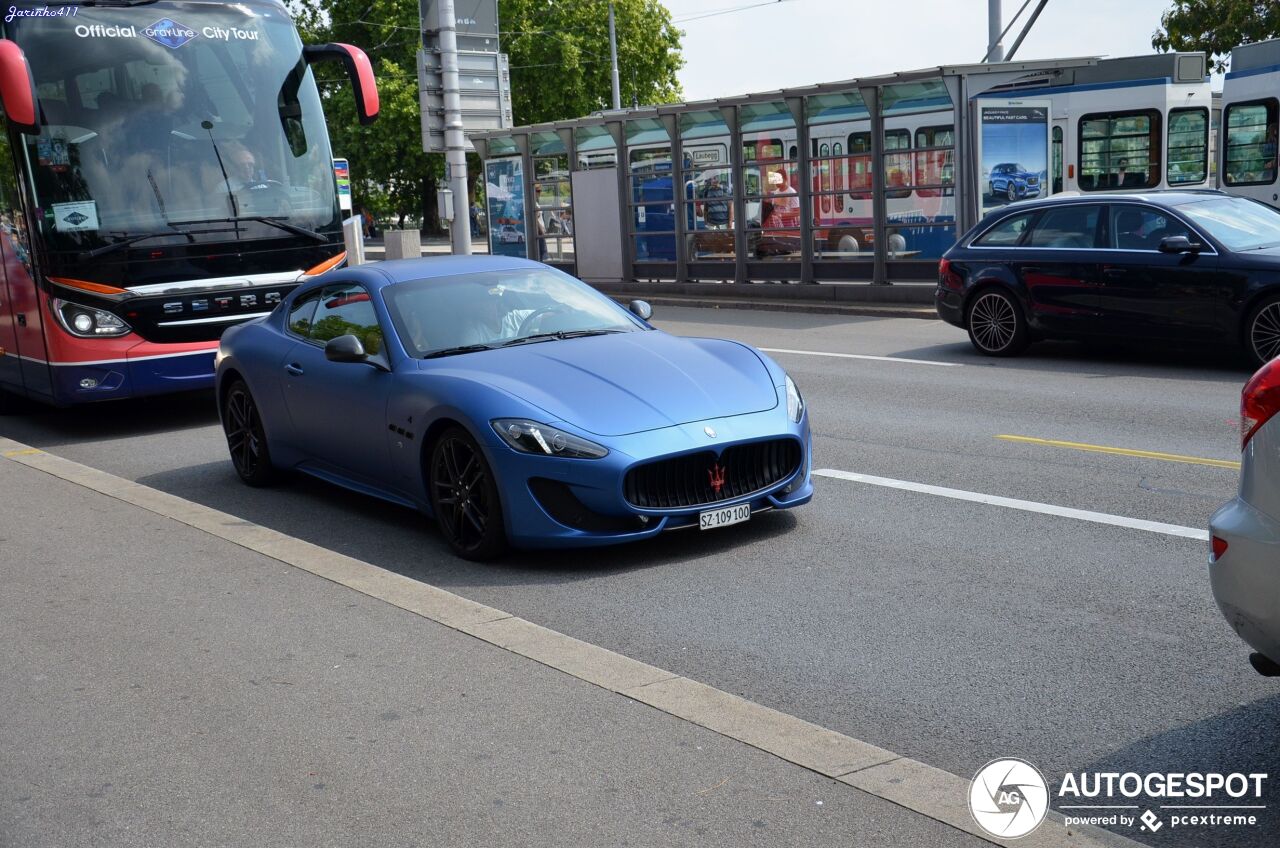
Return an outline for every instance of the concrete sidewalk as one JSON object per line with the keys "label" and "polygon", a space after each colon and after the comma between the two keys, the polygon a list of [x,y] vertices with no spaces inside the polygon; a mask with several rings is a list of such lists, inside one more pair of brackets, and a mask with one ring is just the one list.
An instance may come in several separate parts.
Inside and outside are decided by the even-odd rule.
{"label": "concrete sidewalk", "polygon": [[749,845],[972,846],[986,844],[942,823],[377,599],[155,512],[14,461],[0,460],[0,642],[0,845],[15,846],[580,845]]}

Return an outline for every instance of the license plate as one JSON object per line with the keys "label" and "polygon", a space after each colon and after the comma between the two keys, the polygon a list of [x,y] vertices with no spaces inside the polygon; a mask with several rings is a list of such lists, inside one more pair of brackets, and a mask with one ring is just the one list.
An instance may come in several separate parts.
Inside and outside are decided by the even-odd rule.
{"label": "license plate", "polygon": [[743,522],[749,520],[751,512],[750,504],[741,504],[736,506],[704,512],[700,513],[700,530],[714,529]]}

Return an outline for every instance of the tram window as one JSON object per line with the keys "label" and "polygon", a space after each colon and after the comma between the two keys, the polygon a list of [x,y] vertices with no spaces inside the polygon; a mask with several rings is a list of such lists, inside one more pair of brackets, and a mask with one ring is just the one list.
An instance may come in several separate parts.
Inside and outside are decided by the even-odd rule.
{"label": "tram window", "polygon": [[1079,120],[1079,189],[1086,191],[1095,191],[1155,187],[1161,180],[1161,162],[1160,113],[1155,110],[1086,114]]}
{"label": "tram window", "polygon": [[[950,185],[953,180],[952,155],[953,157],[954,132],[952,124],[943,126],[923,127],[916,130],[915,186]],[[937,196],[939,191],[917,192],[929,196]],[[920,152],[920,149],[941,148]]]}
{"label": "tram window", "polygon": [[1202,183],[1207,177],[1209,126],[1207,110],[1202,107],[1169,110],[1167,182],[1171,185]]}
{"label": "tram window", "polygon": [[[886,197],[895,198],[910,196],[910,187],[913,181],[911,170],[911,153],[893,153],[885,152],[885,165]],[[911,134],[907,129],[885,130],[885,142],[884,147],[886,151],[909,150],[911,145]]]}
{"label": "tram window", "polygon": [[1275,98],[1247,103],[1231,104],[1225,110],[1225,148],[1223,162],[1223,178],[1226,185],[1253,185],[1274,183],[1276,179],[1277,133],[1277,102]]}

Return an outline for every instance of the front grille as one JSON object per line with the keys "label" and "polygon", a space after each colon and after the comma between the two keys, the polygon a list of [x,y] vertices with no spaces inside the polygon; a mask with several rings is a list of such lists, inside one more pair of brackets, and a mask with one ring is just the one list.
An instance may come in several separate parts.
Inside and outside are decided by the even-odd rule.
{"label": "front grille", "polygon": [[[678,456],[636,466],[628,472],[624,481],[624,497],[630,505],[647,509],[669,509],[698,506],[740,498],[766,489],[792,476],[801,465],[802,451],[799,442],[793,439],[777,439],[729,446],[718,456],[711,451]],[[717,480],[722,481],[718,492],[713,484]]]}

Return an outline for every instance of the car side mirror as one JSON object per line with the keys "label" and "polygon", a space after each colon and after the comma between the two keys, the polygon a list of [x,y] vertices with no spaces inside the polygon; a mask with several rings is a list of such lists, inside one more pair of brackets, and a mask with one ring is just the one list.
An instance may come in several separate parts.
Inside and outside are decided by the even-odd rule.
{"label": "car side mirror", "polygon": [[1166,253],[1176,253],[1197,252],[1203,248],[1203,245],[1197,242],[1192,242],[1187,236],[1169,236],[1162,239],[1159,246],[1160,251]]}
{"label": "car side mirror", "polygon": [[627,307],[632,313],[643,320],[647,321],[652,317],[653,311],[651,306],[646,300],[631,300]]}
{"label": "car side mirror", "polygon": [[326,359],[333,362],[364,362],[367,357],[363,344],[355,335],[348,334],[330,339],[326,344],[324,350]]}

